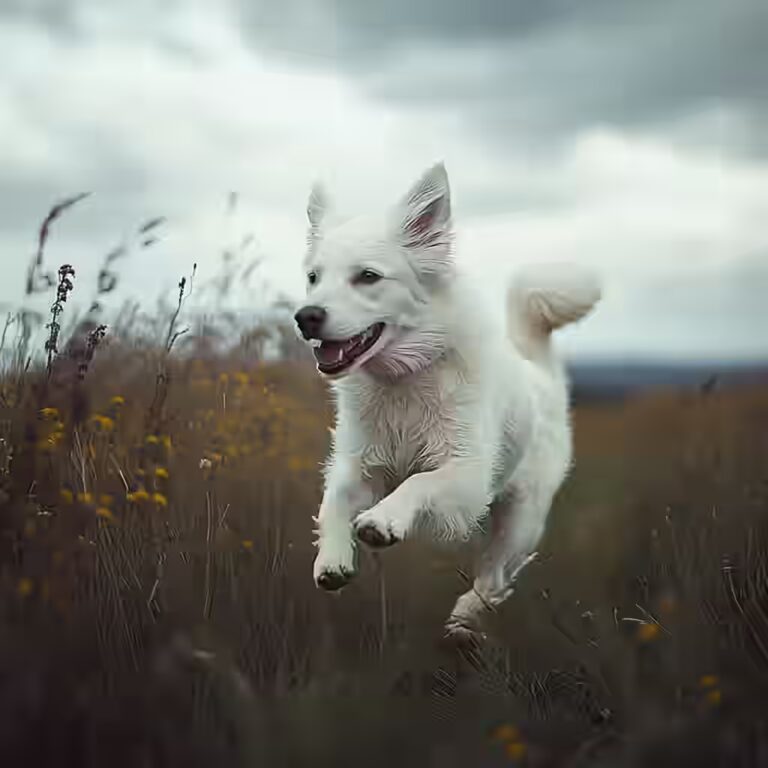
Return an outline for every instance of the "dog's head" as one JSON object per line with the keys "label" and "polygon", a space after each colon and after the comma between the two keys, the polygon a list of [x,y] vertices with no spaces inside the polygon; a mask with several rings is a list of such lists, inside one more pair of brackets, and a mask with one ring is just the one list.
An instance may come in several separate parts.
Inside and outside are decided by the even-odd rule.
{"label": "dog's head", "polygon": [[339,377],[364,367],[372,373],[395,376],[421,369],[442,352],[442,331],[434,316],[432,300],[453,274],[452,222],[449,185],[444,165],[438,164],[428,170],[401,201],[379,220],[363,218],[337,223],[331,221],[327,196],[320,186],[313,187],[307,210],[309,221],[308,251],[305,263],[307,278],[307,299],[295,316],[300,333],[313,347],[319,371],[328,377]]}

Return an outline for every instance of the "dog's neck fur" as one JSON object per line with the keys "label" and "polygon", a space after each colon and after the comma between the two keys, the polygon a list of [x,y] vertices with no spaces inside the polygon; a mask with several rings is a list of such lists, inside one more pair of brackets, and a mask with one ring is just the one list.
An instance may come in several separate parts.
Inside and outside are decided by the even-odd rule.
{"label": "dog's neck fur", "polygon": [[391,382],[405,376],[410,376],[426,369],[445,354],[445,336],[443,332],[438,330],[430,331],[418,331],[414,330],[407,333],[367,363],[364,367],[365,372],[376,379]]}

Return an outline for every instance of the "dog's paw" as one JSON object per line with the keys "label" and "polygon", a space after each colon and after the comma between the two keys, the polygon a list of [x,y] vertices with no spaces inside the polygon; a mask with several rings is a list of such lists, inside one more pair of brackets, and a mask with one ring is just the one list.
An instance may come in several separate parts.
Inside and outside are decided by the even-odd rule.
{"label": "dog's paw", "polygon": [[476,647],[483,643],[487,638],[487,634],[483,629],[480,624],[473,622],[469,622],[464,618],[451,615],[445,624],[444,640],[451,644],[467,647]]}
{"label": "dog's paw", "polygon": [[450,645],[466,653],[478,652],[487,638],[485,630],[485,621],[489,611],[493,610],[492,606],[473,588],[459,597],[450,615],[446,621],[444,640]]}
{"label": "dog's paw", "polygon": [[317,586],[327,591],[336,591],[347,585],[355,575],[355,571],[349,571],[343,567],[336,569],[326,567],[315,574],[315,582]]}
{"label": "dog's paw", "polygon": [[387,520],[376,514],[375,509],[358,515],[353,524],[355,534],[359,540],[373,548],[386,548],[404,539],[404,532],[400,531],[395,521]]}
{"label": "dog's paw", "polygon": [[443,642],[446,647],[459,653],[463,658],[474,666],[479,667],[482,663],[483,648],[488,638],[487,634],[478,625],[468,623],[461,618],[451,615],[445,625],[445,630],[443,638]]}
{"label": "dog's paw", "polygon": [[315,560],[313,572],[315,584],[320,588],[330,591],[335,591],[345,586],[356,574],[354,559],[354,550],[351,542],[345,546],[334,547],[322,546]]}

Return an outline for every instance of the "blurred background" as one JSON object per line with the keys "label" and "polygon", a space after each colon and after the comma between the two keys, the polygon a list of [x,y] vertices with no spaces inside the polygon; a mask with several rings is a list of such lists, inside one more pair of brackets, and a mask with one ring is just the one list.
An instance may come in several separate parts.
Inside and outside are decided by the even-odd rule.
{"label": "blurred background", "polygon": [[[758,0],[608,0],[513,2],[322,0],[247,1],[0,0],[0,754],[8,765],[144,766],[357,764],[594,766],[613,765],[760,765],[768,762],[768,526],[768,283],[767,6]],[[435,161],[444,160],[451,178],[459,260],[498,287],[523,262],[567,259],[593,266],[605,277],[605,299],[593,316],[560,336],[573,381],[576,464],[556,504],[539,561],[523,573],[516,595],[494,617],[486,645],[461,651],[443,646],[440,624],[471,571],[473,546],[437,547],[417,539],[379,557],[363,553],[360,577],[340,595],[319,594],[311,581],[312,532],[331,417],[329,397],[291,326],[292,305],[304,291],[305,206],[311,182],[325,180],[340,210],[352,214],[391,205]]]}

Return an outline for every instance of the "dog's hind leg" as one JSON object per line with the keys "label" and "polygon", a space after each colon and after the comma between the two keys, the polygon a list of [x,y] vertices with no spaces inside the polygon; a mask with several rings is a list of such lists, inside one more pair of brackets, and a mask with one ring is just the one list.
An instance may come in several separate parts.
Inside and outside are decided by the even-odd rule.
{"label": "dog's hind leg", "polygon": [[459,597],[446,624],[448,635],[459,635],[481,631],[484,616],[505,600],[513,591],[516,578],[522,569],[536,557],[536,548],[543,533],[554,491],[528,487],[514,490],[508,497],[495,501],[490,508],[490,532],[488,544],[482,553],[477,567],[473,588]]}

